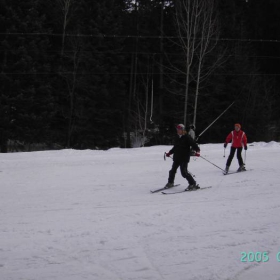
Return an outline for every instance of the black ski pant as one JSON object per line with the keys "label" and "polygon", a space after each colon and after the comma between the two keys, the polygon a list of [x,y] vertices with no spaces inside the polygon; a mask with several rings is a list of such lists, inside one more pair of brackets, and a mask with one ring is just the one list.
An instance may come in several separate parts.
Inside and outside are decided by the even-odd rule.
{"label": "black ski pant", "polygon": [[230,166],[233,158],[235,154],[236,149],[237,151],[237,157],[239,165],[240,166],[244,165],[243,164],[243,160],[241,155],[243,147],[242,149],[242,147],[234,148],[236,147],[231,147],[230,154],[227,160],[227,161],[226,165],[229,166]]}
{"label": "black ski pant", "polygon": [[196,183],[194,179],[190,173],[188,171],[188,162],[176,162],[174,161],[171,169],[169,172],[168,184],[169,183],[174,183],[175,176],[177,171],[178,167],[180,167],[180,169],[182,177],[186,179],[190,185],[192,185]]}

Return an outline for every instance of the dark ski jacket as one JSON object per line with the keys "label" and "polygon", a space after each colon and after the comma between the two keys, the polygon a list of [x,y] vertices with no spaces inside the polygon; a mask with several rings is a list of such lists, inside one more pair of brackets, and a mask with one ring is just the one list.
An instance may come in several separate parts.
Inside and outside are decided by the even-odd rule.
{"label": "dark ski jacket", "polygon": [[187,134],[180,136],[179,135],[176,137],[175,142],[173,148],[168,152],[171,154],[173,154],[173,161],[180,163],[183,162],[189,162],[190,158],[191,150],[191,148],[197,152],[201,151],[200,150],[196,142]]}

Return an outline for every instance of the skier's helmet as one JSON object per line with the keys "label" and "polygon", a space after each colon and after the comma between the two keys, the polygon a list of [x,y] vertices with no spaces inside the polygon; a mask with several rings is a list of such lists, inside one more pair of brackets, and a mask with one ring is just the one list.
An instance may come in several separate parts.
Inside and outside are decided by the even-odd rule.
{"label": "skier's helmet", "polygon": [[184,130],[185,128],[186,127],[182,124],[178,124],[176,127],[177,130]]}
{"label": "skier's helmet", "polygon": [[234,126],[239,128],[240,129],[241,129],[241,125],[238,123],[237,122]]}

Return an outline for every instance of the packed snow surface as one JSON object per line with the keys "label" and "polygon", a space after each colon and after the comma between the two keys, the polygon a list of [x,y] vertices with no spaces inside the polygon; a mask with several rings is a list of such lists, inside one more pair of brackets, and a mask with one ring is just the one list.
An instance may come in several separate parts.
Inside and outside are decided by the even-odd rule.
{"label": "packed snow surface", "polygon": [[[129,149],[114,148],[107,151],[89,150],[70,150],[1,154],[0,163],[0,280],[185,280],[280,280],[280,144],[276,142],[249,143],[247,151],[242,153],[248,171],[231,175],[223,175],[222,171],[229,153],[229,147],[224,151],[223,144],[205,144],[200,146],[203,158],[192,157],[189,164],[189,169],[201,187],[213,186],[207,189],[171,195],[149,192],[166,184],[172,161],[169,157],[164,162],[163,153],[169,151],[172,146],[159,146]],[[179,186],[172,190],[181,190],[187,187],[187,183],[178,170],[175,181]],[[238,166],[236,156],[229,171],[237,170]]]}

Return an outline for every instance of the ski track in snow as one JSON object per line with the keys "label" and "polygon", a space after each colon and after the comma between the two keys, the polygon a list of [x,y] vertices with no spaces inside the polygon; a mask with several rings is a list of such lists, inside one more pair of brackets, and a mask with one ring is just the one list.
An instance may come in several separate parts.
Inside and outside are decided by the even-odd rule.
{"label": "ski track in snow", "polygon": [[[64,280],[140,280],[144,279],[159,280],[243,280],[247,279],[262,280],[280,280],[280,263],[276,257],[280,249],[280,199],[279,178],[280,146],[278,142],[263,143],[250,143],[246,156],[246,164],[252,171],[225,177],[220,170],[201,158],[192,158],[189,165],[189,171],[195,174],[197,182],[202,186],[213,186],[208,190],[164,196],[160,193],[151,194],[150,190],[165,185],[172,162],[171,159],[163,160],[163,153],[169,150],[171,146],[161,146],[133,149],[111,149],[107,151],[86,151],[69,150],[23,153],[1,154],[0,165],[1,172],[0,203],[0,274],[2,280],[47,280],[51,279]],[[215,164],[223,168],[226,160],[223,156],[223,144],[201,144],[201,154]],[[269,262],[241,262],[241,252],[269,252]],[[178,169],[175,183],[182,184],[175,189],[184,189],[188,184],[181,176]],[[238,169],[236,156],[232,163],[231,170]]]}

